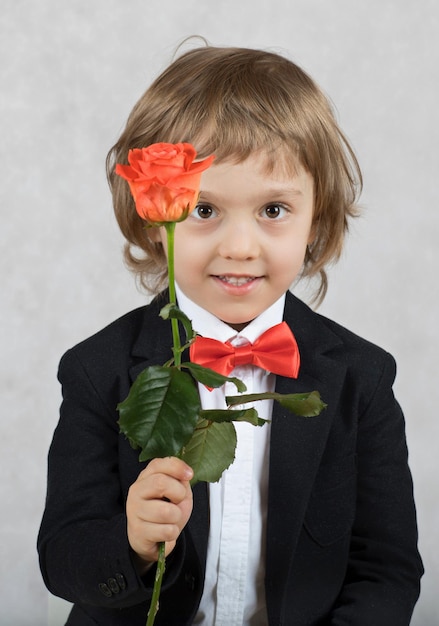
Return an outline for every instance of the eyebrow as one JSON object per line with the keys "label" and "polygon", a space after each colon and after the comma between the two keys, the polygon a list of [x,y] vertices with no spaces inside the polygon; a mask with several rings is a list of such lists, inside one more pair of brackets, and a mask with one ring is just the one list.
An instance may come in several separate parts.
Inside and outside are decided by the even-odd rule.
{"label": "eyebrow", "polygon": [[291,187],[286,185],[284,186],[278,186],[280,187],[274,186],[270,187],[264,190],[264,193],[266,193],[270,195],[272,194],[276,195],[277,194],[282,194],[303,195],[303,191],[302,190],[295,187]]}
{"label": "eyebrow", "polygon": [[[303,196],[303,190],[285,185],[286,186],[272,186],[268,187],[263,190],[263,195],[272,196],[292,195],[295,196]],[[200,198],[203,194],[207,195],[216,194],[208,189],[200,188]]]}

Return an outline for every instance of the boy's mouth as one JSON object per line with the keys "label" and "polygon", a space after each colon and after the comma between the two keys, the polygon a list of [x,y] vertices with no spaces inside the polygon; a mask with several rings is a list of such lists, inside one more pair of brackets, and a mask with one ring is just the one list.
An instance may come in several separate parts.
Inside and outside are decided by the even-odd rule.
{"label": "boy's mouth", "polygon": [[235,286],[241,286],[254,281],[257,278],[253,276],[244,276],[222,275],[218,275],[217,278],[223,282]]}

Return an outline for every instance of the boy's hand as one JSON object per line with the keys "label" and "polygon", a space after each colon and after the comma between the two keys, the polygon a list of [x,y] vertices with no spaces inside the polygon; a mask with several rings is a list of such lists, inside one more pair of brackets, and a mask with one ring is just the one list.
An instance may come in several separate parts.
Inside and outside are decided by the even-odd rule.
{"label": "boy's hand", "polygon": [[129,489],[126,506],[128,540],[138,559],[139,574],[143,574],[151,563],[157,561],[158,555],[158,543],[165,540],[166,556],[173,550],[177,539],[192,513],[192,491],[189,482],[193,476],[193,471],[186,463],[175,457],[153,459]]}

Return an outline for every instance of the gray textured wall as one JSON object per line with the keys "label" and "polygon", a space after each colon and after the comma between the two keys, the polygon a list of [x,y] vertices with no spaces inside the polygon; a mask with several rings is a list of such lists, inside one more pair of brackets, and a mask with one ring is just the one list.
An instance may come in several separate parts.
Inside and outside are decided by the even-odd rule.
{"label": "gray textured wall", "polygon": [[0,0],[0,113],[1,277],[1,479],[0,626],[41,626],[62,624],[63,606],[48,596],[41,582],[34,545],[44,502],[47,449],[56,423],[60,395],[56,377],[57,362],[64,350],[124,312],[144,301],[121,262],[121,239],[113,219],[104,171],[105,154],[120,130],[132,105],[153,77],[170,62],[174,49],[186,35],[203,34],[214,44],[267,47],[287,53],[313,75],[336,103],[341,124],[355,147],[364,171],[363,217],[356,222],[341,263],[330,272],[330,292],[321,311],[392,352],[400,364],[396,390],[405,412],[420,524],[420,543],[427,571],[413,622],[416,626],[438,625],[439,562],[436,538],[439,525],[437,384],[438,316],[438,180],[439,108],[438,104],[439,6],[435,0],[367,0],[215,0],[70,0]]}

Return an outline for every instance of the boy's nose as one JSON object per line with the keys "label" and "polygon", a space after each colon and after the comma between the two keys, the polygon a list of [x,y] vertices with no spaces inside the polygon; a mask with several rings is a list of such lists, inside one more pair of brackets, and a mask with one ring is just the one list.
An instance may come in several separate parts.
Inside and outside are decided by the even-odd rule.
{"label": "boy's nose", "polygon": [[231,258],[240,260],[244,260],[254,258],[259,254],[259,243],[257,235],[253,226],[246,221],[233,221],[228,227],[223,230],[221,242],[219,249],[220,255],[226,258]]}

